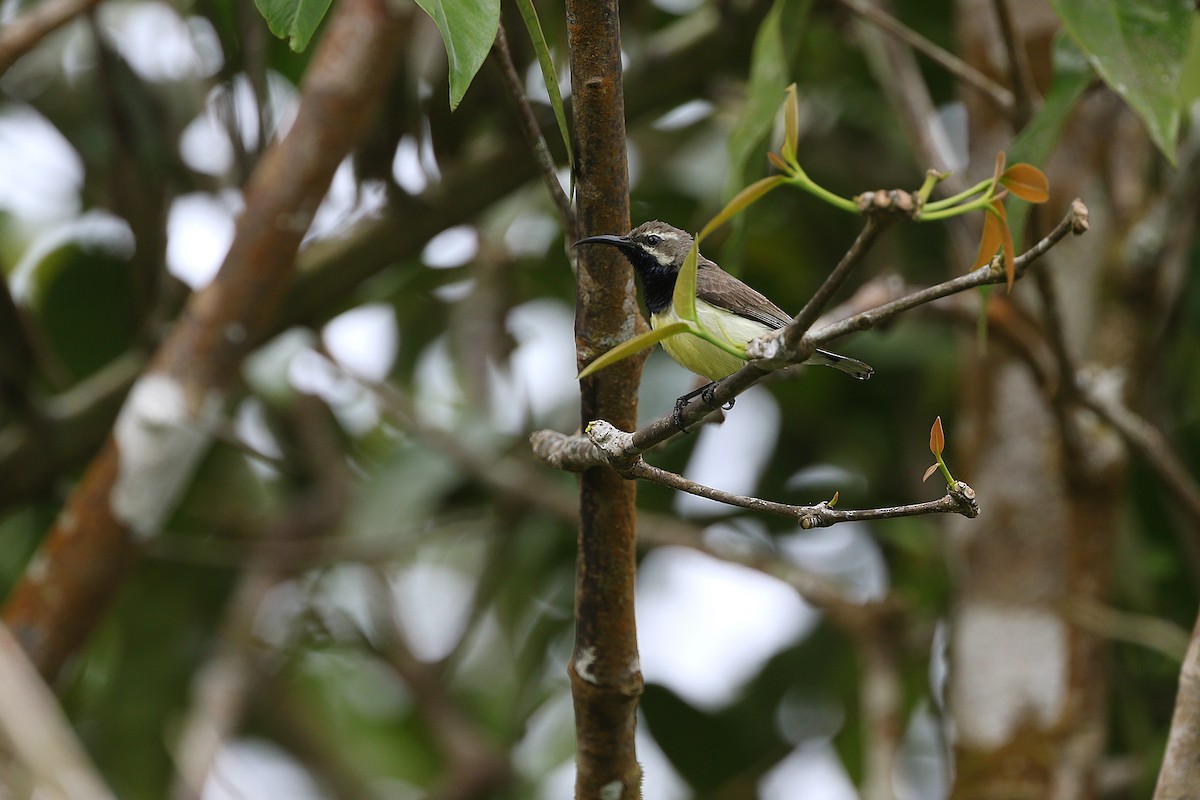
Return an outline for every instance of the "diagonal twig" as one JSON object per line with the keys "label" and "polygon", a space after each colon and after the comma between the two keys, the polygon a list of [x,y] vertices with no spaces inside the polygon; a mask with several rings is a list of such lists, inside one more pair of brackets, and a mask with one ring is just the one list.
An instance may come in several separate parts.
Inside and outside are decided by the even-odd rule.
{"label": "diagonal twig", "polygon": [[7,71],[17,60],[30,51],[49,34],[99,4],[99,0],[48,0],[39,4],[0,27],[0,75]]}

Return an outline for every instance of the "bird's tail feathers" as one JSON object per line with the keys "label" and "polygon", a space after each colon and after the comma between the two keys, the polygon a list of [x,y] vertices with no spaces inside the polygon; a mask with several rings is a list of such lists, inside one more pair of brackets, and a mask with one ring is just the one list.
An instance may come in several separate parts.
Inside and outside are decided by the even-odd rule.
{"label": "bird's tail feathers", "polygon": [[821,364],[835,368],[859,380],[867,380],[872,376],[874,369],[865,363],[856,359],[823,350],[817,349],[808,361],[810,363]]}

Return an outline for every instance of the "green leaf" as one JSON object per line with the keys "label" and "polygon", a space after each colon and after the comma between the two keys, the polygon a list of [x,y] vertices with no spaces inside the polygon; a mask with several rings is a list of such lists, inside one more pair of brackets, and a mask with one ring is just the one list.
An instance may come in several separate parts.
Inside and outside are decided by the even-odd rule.
{"label": "green leaf", "polygon": [[331,4],[331,0],[254,0],[257,8],[267,23],[270,30],[276,37],[287,40],[290,48],[295,52],[301,52],[306,49],[312,37]]}
{"label": "green leaf", "polygon": [[760,180],[743,189],[729,201],[723,209],[706,224],[697,237],[697,243],[718,227],[723,224],[736,214],[743,210],[782,183],[786,179],[781,175],[775,175]]}
{"label": "green leaf", "polygon": [[729,136],[727,145],[730,159],[729,191],[746,184],[751,173],[750,165],[758,163],[756,156],[763,150],[765,141],[773,126],[779,106],[779,97],[788,84],[787,60],[781,30],[781,20],[785,0],[776,0],[759,28],[752,48],[750,74],[746,88],[746,100],[739,118]]}
{"label": "green leaf", "polygon": [[531,0],[517,0],[517,5],[533,45],[568,158],[569,163],[573,165],[574,161],[570,135],[557,74],[551,56],[536,10]]}
{"label": "green leaf", "polygon": [[1159,150],[1173,165],[1182,111],[1180,82],[1193,22],[1192,4],[1186,0],[1052,0],[1052,4],[1067,30],[1108,85],[1129,104],[1143,121]]}
{"label": "green leaf", "polygon": [[576,377],[580,380],[619,361],[629,357],[673,335],[692,331],[692,325],[685,321],[678,321],[638,335],[612,348],[588,364]]}
{"label": "green leaf", "polygon": [[699,239],[694,239],[693,244],[677,277],[673,293],[672,304],[675,311],[682,319],[698,323],[696,308],[696,288]]}
{"label": "green leaf", "polygon": [[451,111],[457,108],[495,41],[499,26],[500,0],[417,0],[417,4],[432,18],[438,28],[446,47],[449,65],[449,99]]}

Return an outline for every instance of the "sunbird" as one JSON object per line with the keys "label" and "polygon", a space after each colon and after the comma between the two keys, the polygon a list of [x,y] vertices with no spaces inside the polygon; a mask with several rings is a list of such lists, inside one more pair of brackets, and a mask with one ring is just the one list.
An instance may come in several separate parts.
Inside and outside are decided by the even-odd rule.
{"label": "sunbird", "polygon": [[[603,244],[618,248],[640,276],[651,327],[655,329],[681,320],[673,304],[674,285],[694,241],[691,234],[656,220],[643,223],[624,236],[608,234],[580,238],[574,245]],[[792,317],[761,293],[727,272],[709,258],[699,255],[697,262],[696,291],[696,311],[699,322],[710,333],[739,348],[765,333],[785,326]],[[716,383],[741,368],[745,361],[697,336],[682,333],[661,340],[662,347],[677,363],[712,382],[677,400],[674,420],[681,429],[681,412],[686,402],[699,393],[708,401]],[[807,362],[831,366],[860,380],[869,379],[875,370],[861,361],[817,348]]]}

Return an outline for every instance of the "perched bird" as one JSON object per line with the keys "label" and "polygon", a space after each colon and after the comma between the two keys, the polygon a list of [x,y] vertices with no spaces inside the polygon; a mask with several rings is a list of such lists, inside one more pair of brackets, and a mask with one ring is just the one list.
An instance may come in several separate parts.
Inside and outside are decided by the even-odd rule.
{"label": "perched bird", "polygon": [[[693,236],[661,221],[648,221],[623,236],[606,234],[583,238],[574,245],[603,244],[616,247],[622,252],[641,278],[645,303],[650,316],[651,327],[656,329],[681,319],[673,306],[673,294],[677,277],[692,246]],[[697,262],[696,309],[698,321],[711,333],[740,348],[766,332],[784,327],[792,318],[759,292],[723,270],[714,262],[700,255]],[[679,364],[713,382],[677,400],[675,422],[680,426],[682,408],[689,399],[701,393],[708,400],[716,383],[741,368],[745,361],[694,335],[681,334],[662,339],[662,348]],[[860,380],[866,380],[874,373],[871,367],[856,359],[817,349],[807,362],[832,366]]]}

